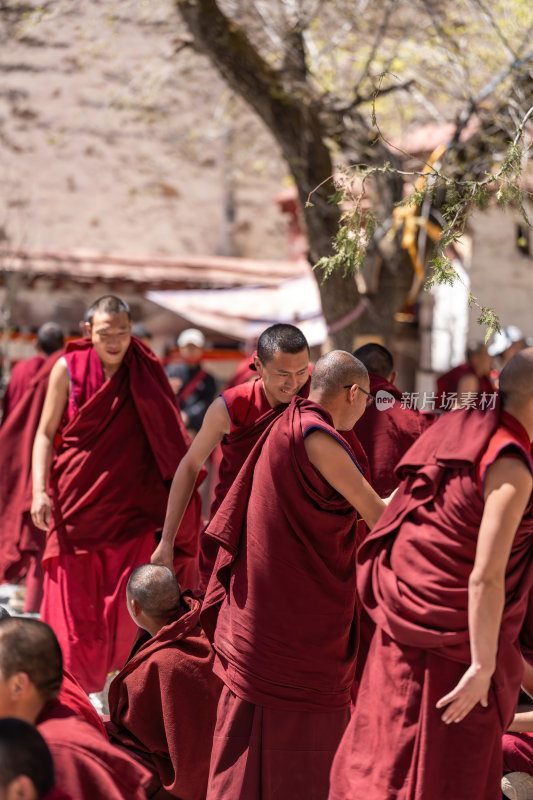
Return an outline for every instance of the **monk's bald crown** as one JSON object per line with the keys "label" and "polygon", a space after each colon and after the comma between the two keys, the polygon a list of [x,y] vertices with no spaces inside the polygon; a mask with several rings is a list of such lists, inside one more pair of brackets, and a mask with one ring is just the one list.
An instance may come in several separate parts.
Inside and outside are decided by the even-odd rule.
{"label": "monk's bald crown", "polygon": [[499,383],[501,392],[505,401],[511,401],[519,404],[527,402],[533,397],[533,348],[530,347],[523,350],[513,356],[505,366],[500,375]]}
{"label": "monk's bald crown", "polygon": [[136,568],[130,576],[127,586],[127,591],[130,598],[136,602],[147,616],[155,618],[169,618],[177,612],[180,606],[181,594],[179,585],[172,571],[166,566],[155,564],[145,564]]}
{"label": "monk's bald crown", "polygon": [[320,357],[314,366],[311,378],[311,392],[320,393],[324,395],[331,396],[343,391],[344,387],[353,384],[368,384],[368,372],[364,364],[348,352],[340,350],[334,350]]}

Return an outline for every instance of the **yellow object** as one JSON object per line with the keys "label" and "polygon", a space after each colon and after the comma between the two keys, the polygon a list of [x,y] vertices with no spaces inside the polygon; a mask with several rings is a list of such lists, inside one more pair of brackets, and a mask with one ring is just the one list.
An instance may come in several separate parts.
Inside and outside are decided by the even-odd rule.
{"label": "yellow object", "polygon": [[[392,238],[403,226],[403,233],[401,243],[401,247],[409,253],[415,273],[415,277],[407,299],[404,311],[411,309],[422,284],[424,276],[424,267],[420,260],[417,245],[418,232],[420,228],[425,229],[430,239],[435,242],[441,237],[441,227],[419,215],[419,206],[412,202],[408,204],[396,207],[393,212],[393,224],[389,234]],[[419,176],[415,184],[416,193],[422,191],[432,171],[433,166],[442,156],[447,149],[447,145],[439,145],[432,153],[423,170],[423,175]]]}

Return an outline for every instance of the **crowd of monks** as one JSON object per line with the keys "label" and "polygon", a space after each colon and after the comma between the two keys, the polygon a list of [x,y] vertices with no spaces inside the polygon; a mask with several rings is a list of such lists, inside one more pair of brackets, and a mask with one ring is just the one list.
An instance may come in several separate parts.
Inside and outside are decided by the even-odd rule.
{"label": "crowd of monks", "polygon": [[[214,399],[191,442],[164,368],[150,349],[132,334],[129,307],[110,294],[94,302],[85,315],[86,336],[66,346],[52,327],[36,362],[19,368],[5,400],[0,436],[0,581],[26,582],[26,609],[41,617],[0,615],[0,799],[127,800],[501,800],[502,785],[509,799],[528,800],[533,791],[533,712],[516,713],[520,688],[533,691],[532,585],[533,581],[533,349],[519,348],[490,386],[484,349],[475,349],[462,369],[445,377],[441,392],[494,393],[496,402],[427,415],[402,404],[392,357],[387,348],[372,342],[351,353],[334,349],[310,367],[308,343],[299,329],[286,323],[270,326],[260,336],[246,376]],[[213,453],[219,456],[209,520],[202,522],[199,490]],[[110,674],[109,715],[100,717],[87,695],[102,690]]]}

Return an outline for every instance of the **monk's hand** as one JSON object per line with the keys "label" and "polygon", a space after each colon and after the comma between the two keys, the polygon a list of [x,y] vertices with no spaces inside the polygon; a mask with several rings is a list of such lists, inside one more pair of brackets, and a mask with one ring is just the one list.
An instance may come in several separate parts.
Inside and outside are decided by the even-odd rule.
{"label": "monk's hand", "polygon": [[173,545],[161,541],[152,554],[150,559],[150,563],[166,566],[174,573],[174,566],[173,562],[174,556],[174,550]]}
{"label": "monk's hand", "polygon": [[484,707],[488,707],[488,697],[492,675],[491,671],[471,665],[451,692],[439,699],[436,705],[438,709],[446,707],[441,719],[447,724],[462,721],[478,702]]}
{"label": "monk's hand", "polygon": [[30,513],[35,526],[43,530],[47,530],[50,522],[52,511],[52,506],[50,498],[45,491],[36,491],[33,495]]}

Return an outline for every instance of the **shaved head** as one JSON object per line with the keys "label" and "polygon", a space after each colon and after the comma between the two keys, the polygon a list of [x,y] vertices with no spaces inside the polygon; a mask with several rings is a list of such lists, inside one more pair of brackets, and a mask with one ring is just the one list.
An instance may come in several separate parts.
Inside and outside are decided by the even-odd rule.
{"label": "shaved head", "polygon": [[26,674],[45,702],[56,697],[60,689],[63,675],[62,654],[55,634],[47,624],[33,618],[7,617],[0,620],[0,670],[4,679],[9,679],[12,675],[22,672]]}
{"label": "shaved head", "polygon": [[387,380],[395,368],[392,355],[388,349],[378,343],[371,342],[364,345],[354,351],[353,355],[363,363],[369,372],[379,375]]}
{"label": "shaved head", "polygon": [[369,384],[368,371],[364,364],[350,353],[340,350],[334,350],[320,357],[314,366],[311,378],[311,392],[318,394],[323,398],[330,398],[342,392],[344,387],[354,384],[363,385],[364,389]]}
{"label": "shaved head", "polygon": [[[8,718],[1,718],[0,723],[0,787],[6,790],[17,777],[23,775],[31,779],[36,791],[36,797],[45,798],[54,786],[54,768],[51,754],[44,739],[35,727],[22,719]],[[16,796],[9,793],[8,797]]]}
{"label": "shaved head", "polygon": [[168,620],[177,614],[181,601],[181,594],[179,585],[172,571],[165,566],[154,564],[145,564],[138,567],[132,572],[127,585],[127,593],[130,600],[134,600],[146,616],[159,620],[163,619]]}
{"label": "shaved head", "polygon": [[526,348],[515,355],[509,360],[501,372],[499,382],[500,386],[500,390],[503,396],[504,405],[511,403],[517,406],[520,406],[528,402],[533,396],[533,348]]}

